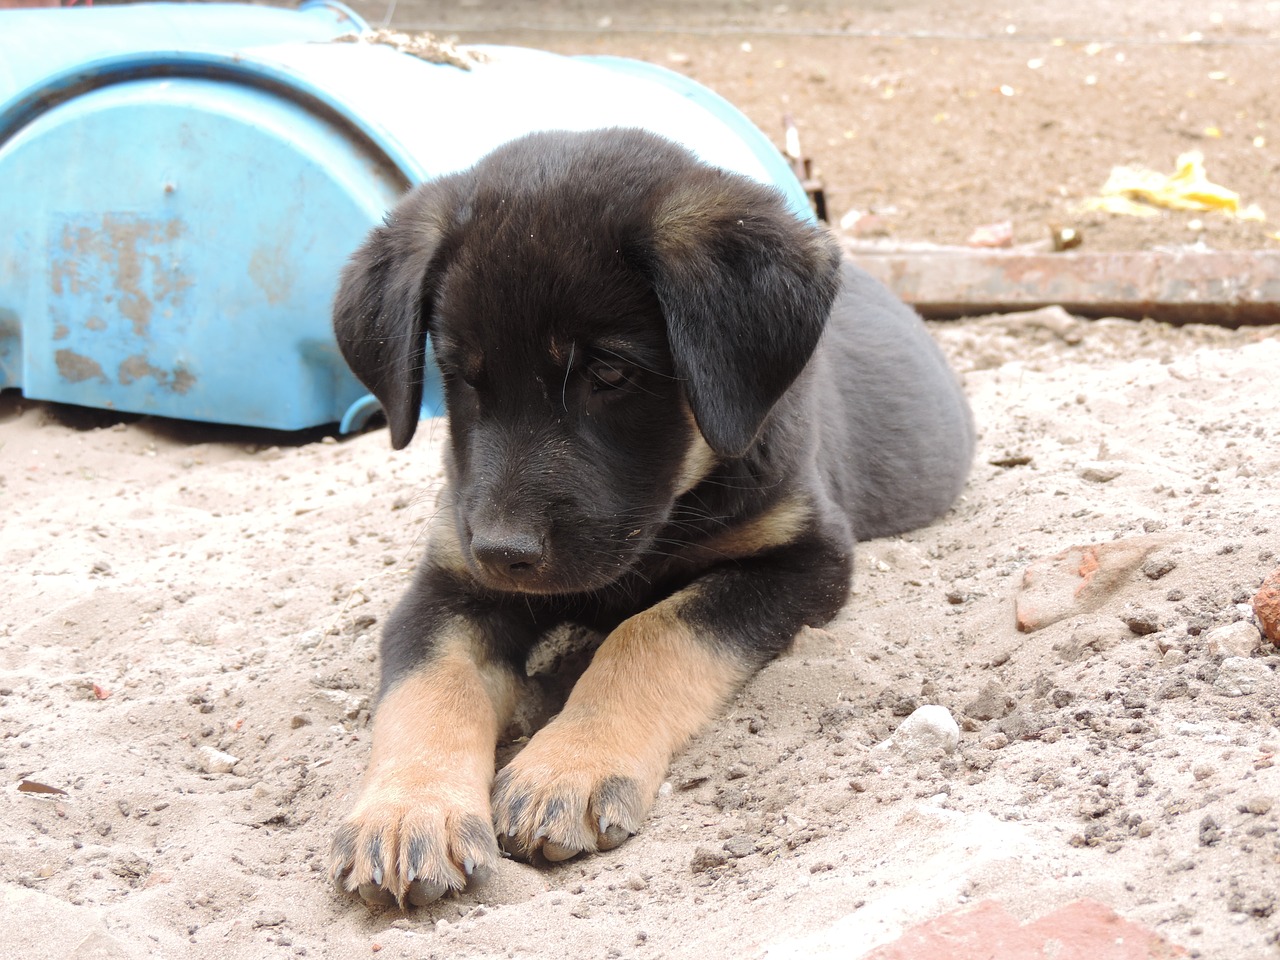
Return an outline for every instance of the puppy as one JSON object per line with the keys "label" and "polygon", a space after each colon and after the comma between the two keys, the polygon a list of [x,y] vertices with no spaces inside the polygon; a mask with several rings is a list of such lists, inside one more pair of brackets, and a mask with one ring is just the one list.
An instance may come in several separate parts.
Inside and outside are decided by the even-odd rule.
{"label": "puppy", "polygon": [[[672,755],[805,626],[828,622],[848,596],[854,541],[907,531],[943,514],[964,485],[974,441],[968,408],[953,376],[917,316],[846,259],[826,231],[793,215],[776,190],[701,163],[683,148],[646,131],[532,134],[496,150],[471,169],[417,187],[372,232],[344,270],[334,318],[337,339],[352,370],[382,403],[397,450],[410,442],[419,416],[428,339],[441,374],[448,416],[447,485],[416,580],[385,626],[371,757],[357,798],[331,845],[330,872],[338,887],[372,902],[425,903],[484,878],[504,849],[523,859],[554,861],[615,847],[640,829]],[[560,711],[495,778],[495,742],[511,716],[527,651],[543,633],[568,622],[606,637]]]}

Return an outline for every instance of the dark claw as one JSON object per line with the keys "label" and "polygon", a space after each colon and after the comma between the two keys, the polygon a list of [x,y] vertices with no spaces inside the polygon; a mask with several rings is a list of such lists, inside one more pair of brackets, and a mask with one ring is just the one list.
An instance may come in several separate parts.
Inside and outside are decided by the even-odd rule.
{"label": "dark claw", "polygon": [[604,779],[596,789],[592,798],[591,807],[598,819],[599,833],[604,837],[614,836],[610,832],[616,829],[625,831],[629,837],[639,830],[642,814],[648,804],[641,795],[637,782],[629,778],[615,776]]}
{"label": "dark claw", "polygon": [[[405,851],[408,867],[407,877],[411,882],[421,877],[425,880],[430,865],[439,861],[442,856],[439,843],[432,837],[424,833],[412,835],[407,845]],[[428,882],[428,886],[434,885]]]}
{"label": "dark claw", "polygon": [[348,824],[341,827],[334,835],[329,855],[331,880],[336,891],[345,896],[356,896],[355,891],[348,889],[346,881],[350,875],[355,856],[358,832],[353,825]]}
{"label": "dark claw", "polygon": [[[512,767],[499,773],[494,794],[495,817],[502,849],[511,856],[526,860],[540,859],[554,863],[570,859],[586,851],[615,849],[637,832],[648,804],[635,779],[623,776],[612,776],[600,779],[589,798],[568,793],[559,795],[551,792],[541,798],[515,788]],[[530,804],[537,804],[537,818],[531,822],[520,815],[530,810]]]}
{"label": "dark claw", "polygon": [[527,860],[530,854],[522,842],[518,839],[514,833],[509,833],[505,832],[498,835],[497,839],[501,850],[509,856],[522,860]]}
{"label": "dark claw", "polygon": [[369,843],[369,857],[372,870],[373,884],[381,888],[384,878],[382,838],[375,836]]}

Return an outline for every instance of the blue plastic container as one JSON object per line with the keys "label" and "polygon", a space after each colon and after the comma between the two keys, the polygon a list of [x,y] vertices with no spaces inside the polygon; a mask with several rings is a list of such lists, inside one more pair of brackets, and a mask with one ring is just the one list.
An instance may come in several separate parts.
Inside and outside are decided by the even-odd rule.
{"label": "blue plastic container", "polygon": [[[386,46],[330,41],[366,25],[337,2],[315,2],[294,11],[234,4],[156,4],[82,9],[0,11],[0,388],[18,388],[32,398],[179,418],[292,430],[338,421],[350,429],[369,411],[364,391],[346,369],[330,332],[329,311],[341,266],[369,229],[412,183],[467,167],[499,144],[533,130],[640,126],[680,141],[709,162],[782,187],[799,214],[810,215],[806,195],[771,142],[726,101],[679,75],[642,63],[614,58],[569,58],[519,48],[477,47],[486,59],[469,70],[424,61]],[[439,407],[438,391],[428,384],[426,407]]]}

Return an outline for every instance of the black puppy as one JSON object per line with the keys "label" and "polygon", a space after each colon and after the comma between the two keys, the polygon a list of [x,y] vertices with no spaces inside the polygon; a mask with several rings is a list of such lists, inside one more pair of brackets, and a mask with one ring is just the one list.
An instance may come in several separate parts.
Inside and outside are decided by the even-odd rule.
{"label": "black puppy", "polygon": [[[425,184],[408,195],[369,237],[345,270],[335,308],[336,336],[352,369],[382,403],[396,449],[410,442],[419,414],[428,337],[442,375],[449,421],[448,484],[417,579],[386,625],[371,759],[356,801],[334,840],[330,868],[336,884],[371,901],[427,902],[486,874],[503,846],[519,857],[556,860],[616,846],[639,829],[674,753],[803,626],[829,621],[847,597],[855,541],[922,526],[946,510],[964,484],[974,443],[968,409],[954,377],[915,314],[842,256],[826,231],[789,213],[778,191],[703,164],[682,148],[645,131],[621,130],[529,135],[495,151],[470,170]],[[526,654],[540,635],[569,622],[607,635],[562,709],[494,779],[495,742],[511,715]]]}

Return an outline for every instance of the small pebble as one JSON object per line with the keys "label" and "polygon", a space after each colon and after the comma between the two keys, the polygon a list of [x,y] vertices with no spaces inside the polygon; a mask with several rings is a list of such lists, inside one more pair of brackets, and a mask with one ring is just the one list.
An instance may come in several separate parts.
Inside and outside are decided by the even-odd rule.
{"label": "small pebble", "polygon": [[1084,480],[1096,483],[1106,483],[1119,477],[1123,472],[1123,465],[1112,462],[1097,461],[1083,464],[1078,467],[1077,472]]}
{"label": "small pebble", "polygon": [[701,873],[723,865],[729,860],[729,855],[723,851],[714,850],[699,845],[695,850],[690,862],[690,870],[694,873]]}
{"label": "small pebble", "polygon": [[1177,563],[1170,557],[1157,555],[1147,560],[1142,567],[1142,571],[1149,579],[1158,580],[1177,568]]}
{"label": "small pebble", "polygon": [[1216,820],[1212,815],[1206,815],[1201,821],[1199,827],[1199,841],[1202,846],[1211,846],[1220,842],[1223,837],[1220,826]]}
{"label": "small pebble", "polygon": [[1126,608],[1121,614],[1121,619],[1135,635],[1145,635],[1156,633],[1160,628],[1159,616],[1154,612],[1144,608]]}

